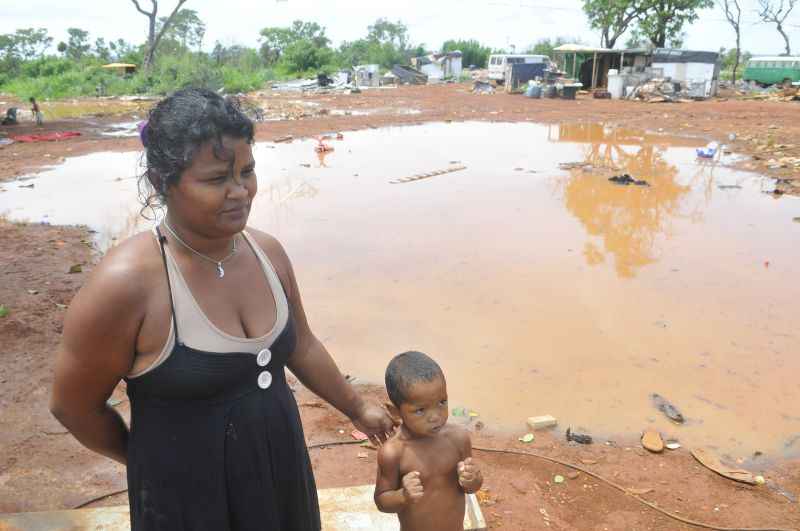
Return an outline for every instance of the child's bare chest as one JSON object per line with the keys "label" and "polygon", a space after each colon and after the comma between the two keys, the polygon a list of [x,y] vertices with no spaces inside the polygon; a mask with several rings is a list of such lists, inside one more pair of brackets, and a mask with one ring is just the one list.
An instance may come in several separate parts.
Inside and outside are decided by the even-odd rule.
{"label": "child's bare chest", "polygon": [[456,471],[458,462],[462,460],[461,452],[452,442],[443,437],[439,440],[417,443],[407,446],[403,454],[400,466],[401,477],[409,472],[416,471],[420,473],[422,482],[445,479],[455,479],[457,475]]}

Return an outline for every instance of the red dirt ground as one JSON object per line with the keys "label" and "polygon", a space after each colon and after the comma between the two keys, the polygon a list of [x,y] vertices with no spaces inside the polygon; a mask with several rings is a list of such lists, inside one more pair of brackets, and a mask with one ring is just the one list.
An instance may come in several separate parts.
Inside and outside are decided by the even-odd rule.
{"label": "red dirt ground", "polygon": [[[52,360],[65,308],[99,256],[91,247],[91,235],[83,228],[0,222],[0,303],[10,310],[0,324],[0,513],[71,508],[126,486],[123,468],[80,447],[47,412],[47,400],[52,378]],[[727,100],[680,104],[650,104],[579,99],[576,103],[557,100],[531,100],[512,95],[474,96],[464,84],[432,87],[407,87],[348,95],[304,96],[268,93],[257,98],[270,109],[292,107],[290,100],[302,99],[321,103],[308,117],[258,124],[258,139],[267,140],[289,134],[299,137],[323,132],[429,121],[472,120],[557,122],[566,121],[606,121],[637,128],[661,128],[666,132],[692,134],[727,142],[729,132],[738,134],[732,149],[766,159],[744,162],[762,171],[767,159],[800,154],[800,104]],[[584,467],[626,488],[653,489],[641,497],[674,514],[720,526],[800,529],[800,507],[775,490],[776,485],[794,497],[800,496],[800,462],[763,462],[752,471],[766,476],[768,486],[753,487],[731,482],[701,467],[685,449],[658,455],[648,454],[632,440],[600,441],[589,447],[570,445],[545,432],[528,445],[516,441],[516,436],[494,432],[489,427],[473,433],[474,446],[540,452]],[[695,529],[668,518],[583,473],[573,479],[568,468],[535,458],[475,452],[487,478],[482,507],[492,529],[516,530],[547,529],[606,530],[653,529]],[[85,135],[67,141],[39,144],[14,144],[0,149],[0,182],[69,156],[101,150],[138,150],[138,139],[105,138],[84,120],[46,123],[44,130],[76,129]],[[375,451],[352,446],[310,450],[319,488],[372,483],[375,475]],[[309,444],[348,440],[351,428],[345,418],[298,385],[297,395]],[[382,109],[370,116],[331,116],[318,109]],[[800,178],[797,168],[763,172],[785,179]],[[125,505],[125,494],[105,498],[94,505]],[[381,389],[360,385],[362,391],[377,400],[385,400]],[[123,386],[114,393],[121,411],[128,413]],[[13,134],[29,133],[37,128],[24,124],[13,129]],[[124,116],[93,118],[94,122],[123,122]],[[397,115],[396,109],[421,109],[419,115]],[[74,264],[84,264],[82,273],[67,273]],[[568,479],[562,484],[552,482],[557,473]]]}

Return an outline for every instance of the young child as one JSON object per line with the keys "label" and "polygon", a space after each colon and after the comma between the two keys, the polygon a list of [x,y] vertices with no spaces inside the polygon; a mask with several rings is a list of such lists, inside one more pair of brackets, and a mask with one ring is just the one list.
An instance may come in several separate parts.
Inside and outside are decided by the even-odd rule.
{"label": "young child", "polygon": [[388,394],[392,403],[386,405],[392,415],[401,419],[402,424],[394,436],[381,446],[378,453],[378,470],[374,500],[380,511],[398,514],[402,531],[462,531],[465,511],[465,493],[474,493],[481,487],[483,478],[478,466],[472,461],[470,435],[461,427],[446,424],[448,417],[448,403],[445,378],[439,365],[424,353],[411,351],[400,354],[393,358],[386,370],[385,381]]}
{"label": "young child", "polygon": [[39,106],[34,97],[30,97],[29,100],[31,104],[31,110],[36,122],[37,126],[43,126],[43,115],[41,111]]}

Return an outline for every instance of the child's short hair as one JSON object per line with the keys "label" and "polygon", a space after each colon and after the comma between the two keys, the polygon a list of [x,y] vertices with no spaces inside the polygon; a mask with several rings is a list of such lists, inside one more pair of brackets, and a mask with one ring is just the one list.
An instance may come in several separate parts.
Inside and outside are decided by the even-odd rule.
{"label": "child's short hair", "polygon": [[444,378],[441,368],[434,360],[422,352],[414,351],[409,351],[397,355],[390,361],[385,374],[385,383],[388,395],[393,404],[398,407],[407,400],[406,393],[409,387],[419,381],[432,381],[439,377]]}

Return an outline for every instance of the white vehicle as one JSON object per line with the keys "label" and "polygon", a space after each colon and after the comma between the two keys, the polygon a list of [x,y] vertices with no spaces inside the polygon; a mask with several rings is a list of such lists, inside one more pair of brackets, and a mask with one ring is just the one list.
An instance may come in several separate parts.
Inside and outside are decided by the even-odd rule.
{"label": "white vehicle", "polygon": [[506,54],[498,54],[489,56],[488,73],[489,79],[496,81],[499,85],[505,82],[505,73],[507,65],[512,64],[531,64],[540,63],[549,64],[550,60],[548,56],[544,55],[507,54]]}

